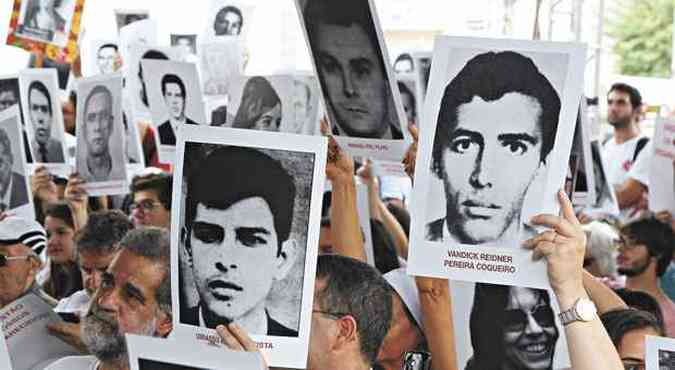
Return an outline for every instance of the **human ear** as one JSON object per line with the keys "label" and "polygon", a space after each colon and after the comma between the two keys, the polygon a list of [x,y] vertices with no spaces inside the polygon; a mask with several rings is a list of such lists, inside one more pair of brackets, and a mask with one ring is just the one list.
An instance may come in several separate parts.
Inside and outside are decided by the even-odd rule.
{"label": "human ear", "polygon": [[283,280],[289,272],[293,265],[297,257],[298,251],[298,247],[297,242],[293,239],[288,239],[287,241],[283,242],[281,248],[281,252],[277,257],[277,270],[275,276],[275,280]]}
{"label": "human ear", "polygon": [[350,344],[358,341],[358,326],[354,318],[350,315],[346,315],[335,321],[338,327],[338,331],[335,340],[334,345],[338,350],[349,346]]}

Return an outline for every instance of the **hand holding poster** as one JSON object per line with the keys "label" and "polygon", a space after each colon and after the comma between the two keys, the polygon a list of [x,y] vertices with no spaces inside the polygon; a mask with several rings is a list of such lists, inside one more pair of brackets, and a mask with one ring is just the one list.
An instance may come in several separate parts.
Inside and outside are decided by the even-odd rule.
{"label": "hand holding poster", "polygon": [[[301,368],[306,366],[317,254],[322,193],[324,182],[327,146],[325,138],[189,125],[185,125],[178,136],[177,163],[173,187],[173,200],[172,219],[172,291],[174,330],[177,339],[207,342],[219,339],[214,329],[217,325],[234,322],[240,325],[269,357],[270,366]],[[196,304],[188,304],[187,297],[198,296]],[[179,278],[181,273],[193,275],[194,279]]]}
{"label": "hand holding poster", "polygon": [[130,370],[264,370],[262,358],[259,353],[238,351],[233,351],[217,347],[213,348],[207,347],[193,341],[174,340],[132,335],[127,335],[126,339],[129,356]]}
{"label": "hand holding poster", "polygon": [[408,271],[412,274],[464,280],[544,288],[548,286],[545,263],[532,261],[530,252],[522,248],[521,242],[537,233],[530,223],[531,216],[543,213],[558,214],[556,195],[564,182],[583,82],[584,45],[575,44],[446,37],[436,39],[431,82],[422,121],[417,163],[416,170],[411,214],[417,215],[412,224]]}
{"label": "hand holding poster", "polygon": [[[666,210],[675,215],[675,123],[671,120],[661,119],[657,120],[655,133],[653,139],[653,153],[644,153],[650,155],[651,160],[650,164],[649,181],[649,207],[651,211],[658,212]],[[647,146],[644,150],[649,150]]]}
{"label": "hand holding poster", "polygon": [[13,370],[25,370],[42,369],[48,364],[60,358],[78,354],[76,350],[54,336],[48,335],[46,324],[62,321],[57,314],[53,312],[51,307],[35,294],[30,293],[0,310],[0,319],[12,364]]}

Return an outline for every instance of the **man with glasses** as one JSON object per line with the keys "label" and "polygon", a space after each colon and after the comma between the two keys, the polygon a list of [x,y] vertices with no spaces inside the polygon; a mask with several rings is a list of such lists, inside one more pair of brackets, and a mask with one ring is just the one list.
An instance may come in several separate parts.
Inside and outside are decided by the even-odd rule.
{"label": "man with glasses", "polygon": [[85,181],[94,182],[121,180],[126,179],[125,165],[124,161],[114,160],[110,152],[110,139],[114,130],[113,97],[111,92],[105,85],[97,85],[91,91],[84,102],[83,131],[86,147],[86,158],[85,165],[78,165],[78,170]]}
{"label": "man with glasses", "polygon": [[52,137],[52,126],[54,122],[54,116],[52,102],[49,90],[43,82],[36,80],[30,83],[28,89],[28,109],[34,137],[31,142],[32,155],[36,163],[65,163],[63,145],[57,140]]}
{"label": "man with glasses", "polygon": [[675,242],[675,236],[670,226],[653,218],[645,218],[629,223],[620,229],[621,238],[617,265],[619,273],[626,276],[626,289],[645,292],[654,297],[659,304],[663,314],[665,330],[668,336],[675,337],[675,303],[666,296],[659,285],[659,279],[666,271],[672,259]]}
{"label": "man with glasses", "polygon": [[34,293],[51,306],[56,306],[56,301],[41,290],[35,279],[42,266],[42,262],[38,256],[46,246],[47,239],[45,230],[36,221],[2,214],[0,218],[0,309],[29,293]]}
{"label": "man with glasses", "polygon": [[164,174],[149,174],[142,176],[138,176],[133,179],[130,188],[133,202],[130,207],[130,211],[132,218],[135,227],[146,226],[153,226],[157,227],[170,228],[171,222],[172,182],[172,176]]}
{"label": "man with glasses", "polygon": [[0,128],[0,212],[18,207],[28,203],[28,194],[25,177],[21,173],[14,172],[13,168],[14,162],[14,158],[11,147],[11,141],[7,133],[4,129]]}

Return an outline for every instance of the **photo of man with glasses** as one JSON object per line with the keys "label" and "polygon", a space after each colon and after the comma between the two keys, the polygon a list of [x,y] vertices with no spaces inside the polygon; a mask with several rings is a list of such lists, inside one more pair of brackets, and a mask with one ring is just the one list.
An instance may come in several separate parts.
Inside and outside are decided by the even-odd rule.
{"label": "photo of man with glasses", "polygon": [[[79,98],[85,97],[83,101],[83,114],[78,116],[78,148],[77,169],[82,178],[87,182],[126,181],[126,169],[124,155],[122,151],[123,138],[122,125],[116,125],[122,117],[114,117],[114,97],[110,87],[103,84],[96,84],[92,87],[84,81],[78,87]],[[112,141],[113,133],[115,137],[115,150],[113,150]]]}

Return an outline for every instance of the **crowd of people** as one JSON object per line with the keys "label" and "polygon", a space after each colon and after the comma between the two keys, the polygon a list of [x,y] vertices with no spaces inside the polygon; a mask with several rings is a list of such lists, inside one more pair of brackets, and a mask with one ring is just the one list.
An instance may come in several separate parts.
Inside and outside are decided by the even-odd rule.
{"label": "crowd of people", "polygon": [[[538,342],[555,343],[562,333],[552,323],[557,319],[548,307],[553,299],[559,304],[572,370],[644,369],[646,336],[675,337],[675,219],[670,212],[649,212],[649,166],[654,155],[653,144],[641,130],[644,103],[637,88],[617,82],[607,92],[607,118],[613,133],[602,145],[603,162],[621,213],[617,214],[587,213],[575,206],[563,189],[556,195],[562,211],[559,215],[539,214],[530,223],[547,229],[522,243],[535,260],[545,260],[551,291],[477,283],[475,300],[485,302],[472,312],[470,326],[483,334],[472,336],[473,355],[466,364],[458,364],[451,287],[447,279],[409,276],[406,272],[411,225],[410,202],[404,192],[391,190],[401,180],[376,175],[371,160],[356,161],[333,137],[335,131],[322,119],[321,132],[329,140],[325,178],[331,182],[330,209],[320,219],[319,245],[307,247],[319,249],[314,289],[307,370],[424,369],[415,365],[420,358],[435,370],[553,369],[552,350],[541,356]],[[65,320],[48,324],[48,333],[72,346],[82,355],[59,358],[44,369],[53,370],[128,370],[130,366],[125,334],[167,338],[173,331],[171,260],[171,223],[173,167],[159,163],[153,125],[138,122],[146,168],[134,177],[125,196],[89,196],[85,177],[75,172],[65,179],[39,164],[29,180],[35,209],[35,220],[17,216],[10,211],[0,213],[0,309],[29,294],[35,294]],[[225,348],[264,354],[238,321],[216,325],[196,310],[180,314],[216,329]],[[194,195],[187,201],[188,213],[189,233],[199,232],[195,218],[196,208],[215,197],[202,189],[219,190],[234,170],[224,171],[218,184],[193,184]],[[359,220],[356,188],[358,183],[367,186],[374,264],[368,264],[365,241]],[[414,187],[418,131],[411,113],[408,130],[413,140],[402,161]],[[216,32],[239,34],[242,26],[241,14],[225,11],[216,17]],[[72,95],[62,103],[65,131],[74,136],[76,101]],[[292,336],[294,331],[273,320],[261,305],[269,334]],[[207,172],[218,171],[219,164],[238,153],[216,151],[204,165]],[[187,96],[181,80],[165,80],[161,87],[178,97]],[[38,105],[44,95],[38,85],[28,88],[32,105]],[[31,155],[48,163],[48,141]],[[442,161],[444,142],[434,149],[434,163]],[[280,236],[278,257],[283,254],[288,230]],[[440,173],[455,170],[450,163],[433,167]],[[341,130],[348,131],[349,121],[338,113]],[[441,219],[434,239],[442,239],[445,230]],[[457,238],[470,245],[471,233],[464,231]],[[195,261],[213,258],[204,253],[188,256]],[[243,171],[254,180],[261,166]],[[184,102],[179,113],[182,123],[194,123],[184,116]],[[113,65],[118,70],[124,62],[116,55]],[[292,208],[292,198],[288,203],[267,206]],[[44,102],[42,112],[51,114],[49,104]],[[402,137],[392,129],[385,137]],[[261,184],[265,187],[285,188],[279,184]],[[76,61],[72,74],[80,78]],[[270,109],[281,103],[276,95]],[[289,215],[278,224],[291,223]],[[460,217],[449,212],[444,218]],[[547,152],[538,160],[546,161]]]}

